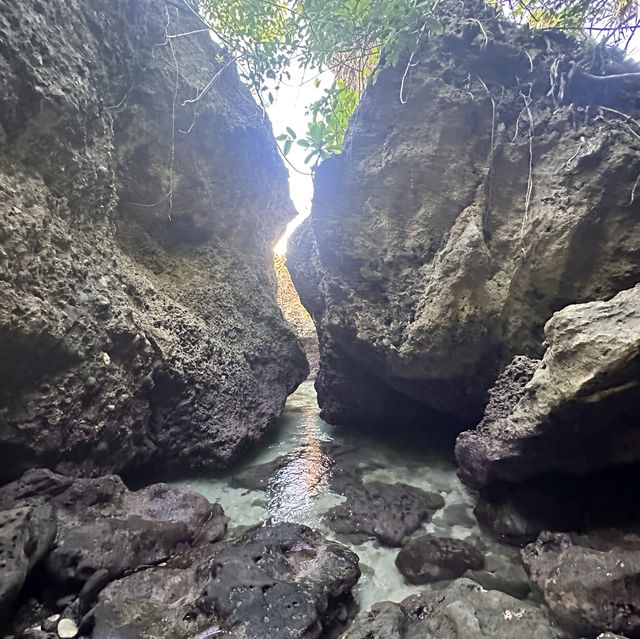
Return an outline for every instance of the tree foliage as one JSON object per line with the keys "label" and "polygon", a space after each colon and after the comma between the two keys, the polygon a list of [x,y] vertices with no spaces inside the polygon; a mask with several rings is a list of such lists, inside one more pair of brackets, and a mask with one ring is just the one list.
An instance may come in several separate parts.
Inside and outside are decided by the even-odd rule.
{"label": "tree foliage", "polygon": [[[309,151],[305,161],[315,167],[322,160],[341,149],[348,121],[367,82],[374,81],[379,70],[411,55],[416,50],[421,39],[442,31],[439,19],[438,0],[199,0],[199,8],[220,40],[234,56],[242,76],[263,105],[273,102],[280,85],[291,80],[291,64],[303,69],[311,79],[326,70],[332,71],[337,79],[319,100],[309,107],[310,120],[305,135],[299,136],[290,128],[279,137],[285,156],[296,143]],[[536,28],[559,28],[579,34],[590,33],[615,44],[627,44],[640,25],[637,0],[492,0],[495,7],[510,18]]]}

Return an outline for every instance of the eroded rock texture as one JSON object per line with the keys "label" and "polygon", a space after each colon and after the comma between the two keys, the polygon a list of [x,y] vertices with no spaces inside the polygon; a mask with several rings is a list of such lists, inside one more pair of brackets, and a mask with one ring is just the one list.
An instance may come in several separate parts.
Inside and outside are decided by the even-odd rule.
{"label": "eroded rock texture", "polygon": [[317,386],[325,420],[367,427],[412,422],[471,426],[480,420],[488,389],[515,354],[540,357],[543,326],[553,313],[570,303],[604,299],[635,284],[640,277],[640,198],[632,196],[640,169],[639,140],[611,111],[597,109],[595,104],[637,115],[637,92],[624,80],[596,82],[583,73],[567,74],[571,60],[590,74],[604,75],[637,68],[608,51],[594,66],[593,55],[562,35],[530,32],[497,21],[490,13],[457,3],[445,19],[445,34],[423,41],[409,68],[405,59],[397,68],[383,70],[367,91],[349,127],[344,152],[324,162],[317,172],[312,218],[290,241],[288,265],[305,304],[319,326],[322,361]]}
{"label": "eroded rock texture", "polygon": [[583,475],[613,466],[621,466],[640,460],[640,295],[639,285],[616,295],[610,300],[570,306],[555,314],[545,327],[547,349],[542,359],[520,375],[519,391],[513,379],[523,365],[516,363],[507,368],[496,386],[496,392],[483,420],[476,430],[461,434],[455,447],[462,481],[477,488],[484,488],[500,482],[523,482],[541,474],[559,472]]}
{"label": "eroded rock texture", "polygon": [[533,582],[539,589],[552,612],[563,625],[577,636],[594,636],[599,632],[609,631],[633,638],[640,637],[640,537],[637,533],[614,531],[600,531],[584,536],[545,532],[522,551],[523,559]]}
{"label": "eroded rock texture", "polygon": [[384,602],[374,605],[371,610],[359,613],[349,630],[342,635],[340,639],[410,639],[419,637],[423,639],[495,639],[520,639],[524,638],[559,639],[567,636],[552,625],[546,613],[540,609],[497,591],[486,590],[468,579],[458,579],[442,591],[426,592],[409,597],[399,604]]}
{"label": "eroded rock texture", "polygon": [[166,36],[197,30],[203,26],[185,2],[174,0],[30,0],[18,3],[0,0],[0,413],[0,481],[13,478],[36,464],[74,473],[127,472],[144,466],[163,471],[219,467],[260,436],[307,371],[305,359],[275,303],[271,246],[293,213],[286,178],[269,125],[239,80],[230,59],[203,33],[170,39]]}
{"label": "eroded rock texture", "polygon": [[218,504],[212,504],[201,495],[157,483],[135,492],[129,491],[118,476],[106,476],[94,479],[77,479],[56,474],[46,469],[36,469],[27,472],[19,479],[0,488],[0,567],[4,576],[0,590],[0,625],[9,619],[8,614],[28,575],[37,563],[41,562],[40,578],[47,589],[55,593],[75,593],[78,597],[67,611],[78,621],[88,610],[100,589],[110,581],[146,566],[157,564],[177,553],[199,545],[206,546],[221,539],[226,531],[227,518]]}
{"label": "eroded rock texture", "polygon": [[234,639],[314,639],[349,618],[350,591],[360,575],[357,556],[342,546],[328,541],[305,526],[279,524],[255,528],[240,538],[222,546],[205,548],[190,552],[168,562],[166,566],[145,570],[113,583],[103,591],[90,617],[93,628],[90,636],[94,639],[127,639],[131,637],[185,639],[225,636]]}

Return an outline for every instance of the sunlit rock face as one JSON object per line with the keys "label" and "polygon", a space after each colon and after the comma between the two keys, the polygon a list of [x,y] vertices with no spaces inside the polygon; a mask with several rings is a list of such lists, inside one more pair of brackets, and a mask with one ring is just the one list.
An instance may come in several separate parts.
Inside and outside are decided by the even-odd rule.
{"label": "sunlit rock face", "polygon": [[520,30],[495,19],[490,13],[469,15],[460,4],[445,20],[445,35],[425,39],[411,63],[382,71],[352,118],[343,153],[324,162],[317,171],[312,218],[291,242],[287,260],[304,302],[319,327],[322,360],[317,385],[323,418],[335,423],[390,426],[413,420],[421,424],[473,426],[481,417],[488,390],[503,367],[517,354],[541,357],[544,322],[567,304],[608,298],[640,280],[640,208],[638,139],[612,111],[595,109],[594,104],[638,115],[637,93],[612,81],[606,93],[582,79],[551,87],[552,66],[559,58],[576,60],[593,74],[619,73],[637,68],[606,51],[600,66],[589,67],[590,55],[569,38]]}
{"label": "sunlit rock face", "polygon": [[511,393],[503,392],[510,373],[523,367],[511,364],[491,391],[492,397],[483,420],[475,430],[462,433],[457,440],[456,451],[462,480],[479,490],[500,482],[520,483],[545,473],[562,471],[578,475],[640,461],[640,430],[637,425],[640,412],[640,284],[609,300],[569,306],[555,314],[545,327],[547,349],[542,359],[534,363],[522,377],[519,390],[513,384]]}
{"label": "sunlit rock face", "polygon": [[124,472],[147,469],[162,472],[221,467],[259,437],[272,419],[280,413],[286,397],[308,373],[305,358],[275,302],[271,246],[294,213],[287,191],[287,178],[269,124],[237,77],[234,67],[205,32],[168,39],[203,27],[185,3],[148,0],[30,0],[18,3],[0,0],[0,427],[0,480],[9,479],[36,465],[73,473]]}

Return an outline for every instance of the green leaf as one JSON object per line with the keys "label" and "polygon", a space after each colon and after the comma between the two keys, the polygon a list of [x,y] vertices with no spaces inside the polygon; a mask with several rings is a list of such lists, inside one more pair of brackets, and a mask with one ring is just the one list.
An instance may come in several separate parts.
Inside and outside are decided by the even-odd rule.
{"label": "green leaf", "polygon": [[297,136],[295,132],[292,128],[288,127],[286,127],[286,129],[291,138],[295,140]]}
{"label": "green leaf", "polygon": [[292,145],[292,141],[291,139],[287,139],[284,145],[283,152],[285,156],[290,152]]}
{"label": "green leaf", "polygon": [[308,148],[310,147],[310,143],[306,140],[305,139],[301,139],[297,141],[297,143],[298,145],[304,148]]}
{"label": "green leaf", "polygon": [[290,138],[289,137],[287,134],[282,134],[278,136],[277,136],[276,140],[279,141],[284,141]]}

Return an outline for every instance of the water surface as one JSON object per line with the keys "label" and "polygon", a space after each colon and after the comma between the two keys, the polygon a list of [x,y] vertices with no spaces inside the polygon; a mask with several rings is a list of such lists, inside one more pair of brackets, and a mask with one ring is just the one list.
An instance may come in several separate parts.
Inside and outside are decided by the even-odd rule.
{"label": "water surface", "polygon": [[[363,481],[376,480],[390,483],[401,482],[441,494],[446,506],[440,510],[412,536],[418,536],[427,533],[467,540],[484,551],[503,557],[507,564],[518,560],[518,550],[497,544],[481,531],[472,513],[476,498],[457,479],[454,464],[440,453],[396,447],[390,443],[364,434],[353,435],[320,420],[313,381],[305,381],[288,400],[283,414],[266,442],[248,459],[233,469],[234,474],[286,455],[286,463],[269,477],[267,492],[229,486],[229,477],[188,480],[177,483],[222,504],[232,526],[252,525],[270,519],[274,522],[287,521],[307,525],[336,540],[336,534],[324,524],[323,517],[328,509],[344,501],[345,497],[330,490],[330,479],[335,457],[339,456],[341,464],[351,464],[364,469]],[[362,609],[366,609],[376,602],[385,600],[397,601],[426,587],[406,584],[393,562],[399,549],[381,547],[375,539],[350,547],[359,555],[363,574],[354,592]],[[455,518],[446,513],[451,505],[458,512]],[[464,522],[450,524],[452,520]]]}

